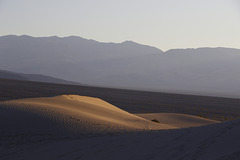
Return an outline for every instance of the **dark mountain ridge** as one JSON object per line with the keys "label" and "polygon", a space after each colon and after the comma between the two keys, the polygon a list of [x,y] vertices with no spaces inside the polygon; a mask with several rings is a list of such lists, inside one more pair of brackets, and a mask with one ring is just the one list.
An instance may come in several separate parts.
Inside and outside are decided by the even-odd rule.
{"label": "dark mountain ridge", "polygon": [[22,80],[29,81],[42,82],[49,83],[64,84],[81,85],[82,85],[81,83],[73,82],[60,79],[48,76],[37,74],[28,74],[12,72],[10,71],[0,70],[0,78],[7,79]]}

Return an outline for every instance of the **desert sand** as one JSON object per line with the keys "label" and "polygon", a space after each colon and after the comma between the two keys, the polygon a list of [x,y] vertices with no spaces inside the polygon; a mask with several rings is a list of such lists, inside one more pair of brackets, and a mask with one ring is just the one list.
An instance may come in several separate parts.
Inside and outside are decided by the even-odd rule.
{"label": "desert sand", "polygon": [[[134,115],[118,108],[100,99],[96,98],[73,95],[63,95],[63,96],[40,98],[34,98],[6,101],[0,103],[0,155],[1,159],[64,159],[118,159],[136,159],[140,160],[151,159],[217,159],[221,160],[226,159],[238,159],[240,156],[240,145],[238,136],[240,133],[240,124],[239,120],[231,121],[222,123],[193,116],[180,114],[163,113]],[[152,119],[158,119],[160,123],[149,121]],[[204,125],[206,126],[195,127],[199,125]]]}
{"label": "desert sand", "polygon": [[56,129],[62,132],[89,133],[119,132],[124,131],[147,130],[172,129],[177,128],[166,124],[158,124],[137,116],[129,113],[118,108],[100,99],[96,98],[82,96],[72,95],[62,95],[62,96],[42,98],[33,98],[17,100],[7,101],[0,103],[1,107],[1,125],[9,125],[5,123],[10,122],[8,129],[16,130],[17,127],[19,130],[28,131],[32,129],[46,129],[47,127]]}
{"label": "desert sand", "polygon": [[176,127],[180,128],[193,127],[205,125],[217,123],[220,123],[217,121],[208,119],[191,115],[176,113],[149,113],[145,114],[136,114],[137,116],[142,117],[149,120],[154,120],[154,119],[158,121],[162,124],[167,124]]}

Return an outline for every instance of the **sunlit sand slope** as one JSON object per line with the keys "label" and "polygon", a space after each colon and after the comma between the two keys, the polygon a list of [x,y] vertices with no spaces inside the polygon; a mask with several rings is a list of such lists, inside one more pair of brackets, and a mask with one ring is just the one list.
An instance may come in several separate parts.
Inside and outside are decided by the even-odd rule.
{"label": "sunlit sand slope", "polygon": [[44,98],[34,98],[0,102],[0,126],[3,132],[14,132],[12,133],[20,132],[46,132],[51,133],[55,132],[72,133],[97,133],[126,131],[143,130],[171,129],[176,127],[165,124],[161,124],[155,123],[122,110],[100,99],[96,98],[87,97],[74,95],[65,95],[61,96]]}
{"label": "sunlit sand slope", "polygon": [[138,116],[145,118],[145,119],[154,120],[154,119],[158,121],[162,124],[166,124],[180,128],[192,127],[206,125],[211,124],[218,123],[218,121],[216,121],[208,119],[195,116],[191,115],[175,113],[148,113],[146,114],[135,114]]}

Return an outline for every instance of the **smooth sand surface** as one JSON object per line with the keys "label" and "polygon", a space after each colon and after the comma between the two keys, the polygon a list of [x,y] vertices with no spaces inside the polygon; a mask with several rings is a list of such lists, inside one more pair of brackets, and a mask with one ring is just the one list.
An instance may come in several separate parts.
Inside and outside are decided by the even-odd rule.
{"label": "smooth sand surface", "polygon": [[219,123],[218,121],[208,119],[195,116],[191,115],[175,113],[148,113],[144,114],[134,114],[140,117],[142,117],[149,120],[158,120],[161,124],[165,124],[173,126],[180,128],[192,127],[206,125],[210,124]]}
{"label": "smooth sand surface", "polygon": [[63,132],[90,133],[118,132],[123,131],[148,130],[168,129],[172,129],[177,128],[166,124],[161,124],[155,123],[122,110],[100,99],[96,98],[82,96],[72,95],[65,95],[61,96],[44,98],[33,98],[17,100],[7,101],[0,103],[0,125],[6,127],[2,130],[20,130],[24,131],[37,130],[47,130],[51,129]]}

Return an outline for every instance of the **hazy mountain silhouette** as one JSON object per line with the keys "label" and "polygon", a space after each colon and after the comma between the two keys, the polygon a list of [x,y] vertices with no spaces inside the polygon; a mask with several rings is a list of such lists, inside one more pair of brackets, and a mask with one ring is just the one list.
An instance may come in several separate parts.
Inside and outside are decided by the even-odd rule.
{"label": "hazy mountain silhouette", "polygon": [[30,80],[28,79],[22,75],[20,74],[16,74],[18,73],[8,71],[0,70],[0,78],[8,79],[23,80]]}
{"label": "hazy mountain silhouette", "polygon": [[12,72],[10,71],[0,70],[0,78],[9,79],[22,80],[27,81],[31,81],[42,82],[51,83],[68,84],[77,85],[81,85],[81,83],[73,82],[64,80],[57,78],[52,77],[38,74],[27,74]]}
{"label": "hazy mountain silhouette", "polygon": [[164,52],[154,47],[138,44],[132,41],[128,41],[121,43],[101,43],[93,40],[89,40],[74,36],[62,38],[56,37],[35,38],[28,36],[17,36],[12,35],[0,37],[0,68],[6,70],[25,73],[33,73],[42,74],[72,81],[80,82],[85,84],[112,87],[145,90],[163,91],[183,93],[214,95],[236,97],[240,97],[240,88],[239,84],[240,76],[240,49],[222,48],[209,48],[187,49],[174,49]]}

